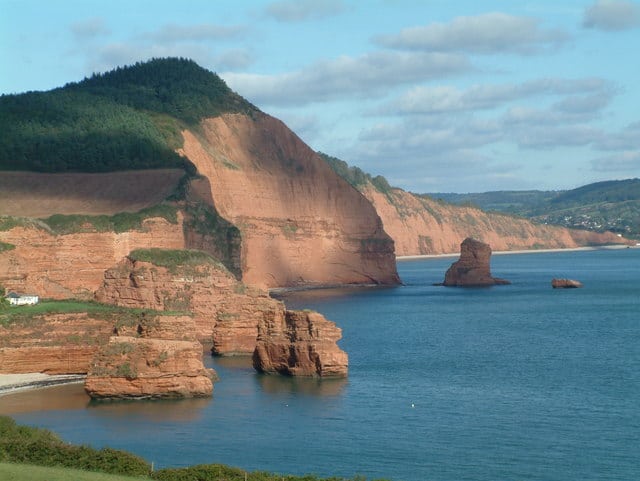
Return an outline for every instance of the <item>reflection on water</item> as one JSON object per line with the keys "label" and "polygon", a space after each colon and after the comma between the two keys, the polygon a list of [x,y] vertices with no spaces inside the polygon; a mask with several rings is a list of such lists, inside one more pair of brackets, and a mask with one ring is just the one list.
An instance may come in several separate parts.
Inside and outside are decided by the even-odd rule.
{"label": "reflection on water", "polygon": [[327,397],[340,395],[347,383],[347,379],[343,378],[327,378],[323,379],[317,378],[299,378],[264,374],[262,375],[257,375],[256,378],[262,391],[267,394],[283,394],[304,395],[318,397]]}
{"label": "reflection on water", "polygon": [[211,363],[207,363],[207,359],[205,359],[205,364],[207,364],[207,367],[212,367],[218,371],[220,367],[224,368],[244,370],[245,369],[253,370],[252,359],[253,358],[249,355],[245,356],[216,356],[211,358]]}
{"label": "reflection on water", "polygon": [[137,417],[149,422],[172,421],[179,422],[194,421],[201,418],[202,412],[211,402],[211,398],[201,398],[174,400],[127,400],[105,401],[92,401],[85,392],[83,383],[79,383],[24,391],[5,395],[0,397],[0,415],[12,415],[31,412],[80,410],[89,409],[92,415],[100,417],[117,419],[125,417]]}
{"label": "reflection on water", "polygon": [[98,415],[99,417],[116,420],[134,417],[150,422],[189,422],[201,419],[203,410],[211,403],[211,398],[192,398],[190,399],[164,400],[129,400],[107,401],[91,401],[88,405],[92,415]]}
{"label": "reflection on water", "polygon": [[37,411],[64,410],[72,410],[83,409],[87,407],[90,401],[90,397],[84,392],[84,383],[77,383],[23,391],[12,394],[4,395],[0,397],[0,414],[5,415],[9,415]]}

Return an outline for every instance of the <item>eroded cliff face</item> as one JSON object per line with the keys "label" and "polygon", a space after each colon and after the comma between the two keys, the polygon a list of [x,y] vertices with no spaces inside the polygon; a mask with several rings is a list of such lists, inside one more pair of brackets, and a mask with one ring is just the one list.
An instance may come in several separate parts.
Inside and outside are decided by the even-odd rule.
{"label": "eroded cliff face", "polygon": [[201,122],[202,135],[184,131],[184,146],[181,152],[193,162],[207,181],[192,184],[191,194],[214,205],[221,215],[239,228],[242,234],[243,279],[246,283],[267,287],[353,283],[393,284],[399,281],[395,266],[393,242],[383,229],[381,221],[371,204],[359,193],[333,172],[327,164],[280,121],[262,113],[255,113],[253,118],[242,114],[227,114]]}
{"label": "eroded cliff face", "polygon": [[527,220],[493,213],[487,213],[475,208],[455,206],[416,196],[400,189],[393,189],[386,193],[379,192],[370,184],[362,189],[363,194],[372,202],[383,221],[384,228],[395,241],[396,254],[400,256],[438,254],[459,252],[459,247],[464,238],[471,237],[491,245],[494,251],[529,249],[571,248],[589,245],[600,245],[620,243],[621,239],[612,233],[599,233],[584,231],[577,231],[555,226],[533,224]]}
{"label": "eroded cliff face", "polygon": [[91,360],[99,346],[107,343],[114,325],[114,320],[109,317],[92,315],[85,313],[71,313],[67,314],[53,314],[36,316],[26,321],[16,322],[7,326],[0,326],[0,374],[40,372],[50,374],[86,374]]}
{"label": "eroded cliff face", "polygon": [[284,316],[266,320],[259,324],[257,344],[253,357],[253,363],[256,370],[267,373],[277,373],[295,376],[346,377],[348,370],[348,355],[337,346],[337,342],[341,337],[341,329],[317,312],[297,311],[287,311]]}
{"label": "eroded cliff face", "polygon": [[269,297],[266,291],[247,286],[235,279],[233,275],[221,265],[213,263],[190,266],[179,266],[173,269],[125,257],[118,265],[106,271],[102,285],[96,293],[96,299],[100,302],[131,308],[145,308],[157,310],[186,311],[193,313],[197,338],[206,343],[213,342],[213,352],[222,355],[251,354],[255,347],[259,321],[276,316],[285,310],[283,304]]}
{"label": "eroded cliff face", "polygon": [[120,233],[110,232],[87,232],[74,234],[56,235],[42,228],[30,227],[18,227],[5,231],[0,231],[0,240],[15,246],[12,250],[0,253],[0,282],[9,290],[36,294],[43,298],[61,299],[70,298],[90,299],[102,282],[104,271],[115,264],[123,257],[136,248],[160,247],[170,249],[181,249],[186,248],[183,232],[182,220],[175,225],[160,217],[144,220],[143,229]]}
{"label": "eroded cliff face", "polygon": [[181,310],[193,313],[194,331],[203,343],[212,342],[212,353],[219,355],[253,355],[256,369],[263,372],[274,372],[299,376],[347,376],[348,356],[336,345],[341,336],[341,329],[318,313],[287,311],[283,303],[269,297],[266,291],[247,286],[237,280],[222,266],[214,262],[166,267],[126,257],[115,267],[106,271],[103,285],[95,295],[98,301],[121,306],[165,310]]}
{"label": "eroded cliff face", "polygon": [[214,390],[212,380],[217,377],[213,369],[205,369],[202,360],[202,345],[195,339],[195,325],[192,318],[183,316],[170,318],[160,317],[142,319],[134,329],[119,329],[116,336],[112,336],[107,344],[100,347],[93,357],[85,383],[85,391],[93,398],[99,399],[146,398],[174,398],[210,396]]}

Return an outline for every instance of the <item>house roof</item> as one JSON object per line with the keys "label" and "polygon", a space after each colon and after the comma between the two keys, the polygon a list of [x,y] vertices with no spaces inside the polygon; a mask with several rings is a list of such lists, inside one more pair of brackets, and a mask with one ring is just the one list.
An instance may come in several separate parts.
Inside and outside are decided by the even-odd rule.
{"label": "house roof", "polygon": [[10,292],[4,297],[9,298],[18,299],[24,297],[37,297],[36,295],[30,294],[18,293],[14,292]]}

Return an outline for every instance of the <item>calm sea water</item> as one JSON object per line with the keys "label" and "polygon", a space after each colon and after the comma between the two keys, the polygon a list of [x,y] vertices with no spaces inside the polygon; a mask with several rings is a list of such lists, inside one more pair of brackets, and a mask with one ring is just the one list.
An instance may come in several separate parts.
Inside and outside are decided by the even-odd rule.
{"label": "calm sea water", "polygon": [[[640,249],[492,256],[492,274],[512,280],[512,285],[473,289],[435,287],[453,259],[439,259],[399,262],[399,271],[406,285],[397,288],[320,290],[290,294],[284,299],[290,308],[315,308],[344,329],[341,345],[350,355],[350,374],[347,380],[304,380],[257,375],[246,359],[206,359],[221,375],[212,399],[152,402],[89,403],[80,386],[67,386],[0,397],[0,413],[10,413],[20,422],[52,429],[71,442],[132,450],[161,467],[220,462],[248,469],[301,474],[384,477],[397,481],[458,480],[640,480]],[[584,282],[584,289],[551,290],[552,277],[570,277]]]}

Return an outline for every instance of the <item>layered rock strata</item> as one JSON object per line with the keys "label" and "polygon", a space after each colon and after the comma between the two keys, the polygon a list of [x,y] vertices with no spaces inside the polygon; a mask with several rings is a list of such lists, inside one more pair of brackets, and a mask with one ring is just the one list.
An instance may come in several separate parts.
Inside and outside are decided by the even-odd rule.
{"label": "layered rock strata", "polygon": [[212,395],[215,372],[211,369],[205,369],[202,360],[202,345],[195,339],[195,324],[189,316],[169,318],[159,317],[141,320],[135,330],[127,329],[118,330],[118,335],[111,337],[108,343],[98,351],[92,361],[85,383],[85,391],[94,399],[203,397]]}
{"label": "layered rock strata", "polygon": [[184,145],[181,152],[195,164],[204,181],[192,183],[190,194],[215,206],[222,216],[240,229],[242,237],[242,278],[248,284],[270,287],[355,283],[378,284],[392,284],[400,282],[396,271],[393,242],[383,229],[382,223],[374,208],[361,194],[333,172],[324,161],[281,122],[265,114],[256,113],[252,116],[241,114],[227,114],[205,120],[200,124],[201,134],[183,131]]}
{"label": "layered rock strata", "polygon": [[458,261],[454,262],[445,274],[444,286],[487,286],[499,284],[509,284],[510,282],[506,280],[492,277],[490,270],[491,247],[487,244],[481,242],[471,238],[467,238],[461,243],[460,248],[461,253]]}
{"label": "layered rock strata", "polygon": [[70,313],[68,314],[52,314],[35,316],[23,322],[15,322],[6,326],[0,325],[0,374],[16,373],[77,374],[86,374],[92,359],[98,347],[108,342],[114,324],[112,318],[84,313]]}
{"label": "layered rock strata", "polygon": [[258,335],[258,325],[262,320],[283,315],[284,307],[281,303],[269,297],[266,291],[246,286],[240,282],[223,266],[212,259],[208,262],[197,265],[166,267],[125,257],[120,263],[105,272],[102,286],[97,290],[96,299],[100,302],[133,308],[175,311],[187,311],[193,313],[196,337],[205,343],[213,342],[213,353],[220,355],[249,355],[253,353]]}
{"label": "layered rock strata", "polygon": [[341,330],[332,322],[327,320],[320,314],[316,312],[298,311],[287,311],[283,317],[276,317],[260,323],[258,327],[258,337],[257,344],[253,357],[253,365],[258,372],[275,373],[297,376],[346,377],[348,369],[348,355],[337,346],[337,342],[341,337]]}

